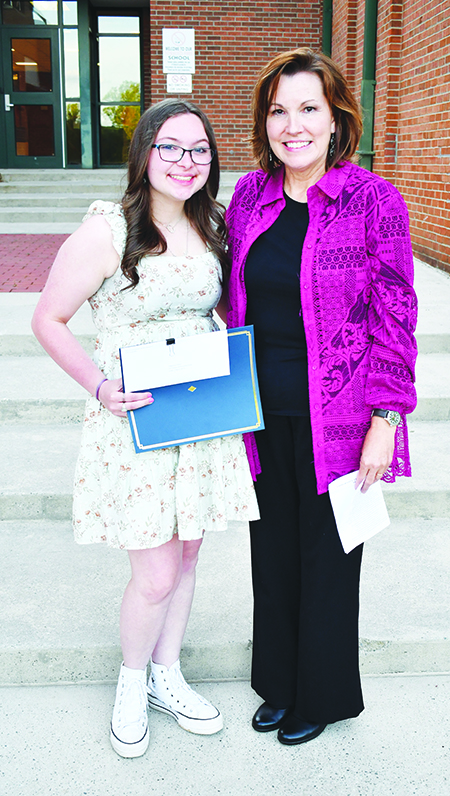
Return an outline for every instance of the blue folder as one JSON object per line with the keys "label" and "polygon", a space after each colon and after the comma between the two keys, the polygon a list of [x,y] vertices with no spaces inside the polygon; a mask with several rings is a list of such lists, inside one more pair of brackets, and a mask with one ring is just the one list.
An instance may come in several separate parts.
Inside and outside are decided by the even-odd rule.
{"label": "blue folder", "polygon": [[228,330],[230,365],[230,375],[152,389],[154,403],[127,413],[135,447],[137,453],[161,448],[181,445],[228,435],[260,430],[264,428],[257,378],[252,325]]}

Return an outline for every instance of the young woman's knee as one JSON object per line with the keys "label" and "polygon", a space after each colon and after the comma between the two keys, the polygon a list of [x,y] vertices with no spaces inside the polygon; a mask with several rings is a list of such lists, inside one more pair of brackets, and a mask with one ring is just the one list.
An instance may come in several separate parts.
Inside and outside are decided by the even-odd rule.
{"label": "young woman's knee", "polygon": [[178,586],[182,572],[182,546],[175,541],[154,550],[136,551],[130,551],[130,558],[132,569],[132,584],[146,601],[153,604],[161,603],[170,598]]}

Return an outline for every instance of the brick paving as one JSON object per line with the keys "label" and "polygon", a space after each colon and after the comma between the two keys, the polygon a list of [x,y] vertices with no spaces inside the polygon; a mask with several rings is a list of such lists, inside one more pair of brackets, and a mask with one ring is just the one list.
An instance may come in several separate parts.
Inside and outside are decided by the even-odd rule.
{"label": "brick paving", "polygon": [[44,287],[49,271],[57,252],[62,244],[70,235],[67,234],[0,234],[0,292],[40,292]]}

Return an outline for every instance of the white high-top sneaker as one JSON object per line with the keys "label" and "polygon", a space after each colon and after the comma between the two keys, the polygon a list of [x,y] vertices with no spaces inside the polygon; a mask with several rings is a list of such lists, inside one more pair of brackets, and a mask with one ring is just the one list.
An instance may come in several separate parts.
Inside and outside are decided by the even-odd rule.
{"label": "white high-top sneaker", "polygon": [[148,702],[150,707],[174,717],[182,728],[193,733],[204,735],[214,734],[223,728],[223,718],[218,709],[197,693],[187,684],[180,670],[180,664],[178,660],[169,668],[152,662],[151,674],[148,685]]}
{"label": "white high-top sneaker", "polygon": [[148,747],[149,739],[146,693],[146,670],[138,670],[127,668],[122,662],[116,693],[116,699],[111,724],[110,738],[113,749],[122,757],[131,758],[143,755]]}

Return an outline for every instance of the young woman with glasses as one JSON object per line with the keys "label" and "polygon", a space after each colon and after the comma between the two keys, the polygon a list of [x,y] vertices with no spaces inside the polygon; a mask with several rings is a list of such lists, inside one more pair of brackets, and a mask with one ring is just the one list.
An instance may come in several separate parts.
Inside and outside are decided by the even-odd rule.
{"label": "young woman with glasses", "polygon": [[[197,559],[204,531],[227,529],[228,520],[257,519],[258,510],[243,441],[239,435],[135,454],[126,412],[154,402],[150,393],[122,393],[119,347],[217,330],[212,311],[219,304],[228,262],[224,246],[225,228],[220,206],[215,201],[219,183],[219,167],[213,130],[206,116],[192,103],[168,99],[150,108],[139,121],[130,147],[127,188],[121,204],[99,201],[92,204],[82,226],[61,247],[33,318],[33,330],[44,347],[60,366],[92,394],[87,403],[75,483],[73,520],[76,541],[82,544],[100,542],[128,551],[132,573],[121,606],[120,630],[123,655],[110,734],[113,749],[124,757],[140,757],[148,746],[147,698],[151,707],[172,716],[182,728],[197,734],[213,734],[224,726],[220,712],[187,685],[180,670],[179,655],[193,597]],[[98,332],[95,356],[91,359],[65,325],[85,300],[89,300]],[[147,686],[146,667],[151,660],[151,675]]]}

